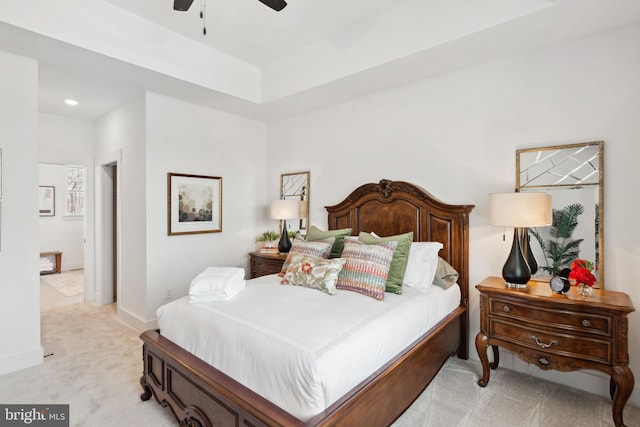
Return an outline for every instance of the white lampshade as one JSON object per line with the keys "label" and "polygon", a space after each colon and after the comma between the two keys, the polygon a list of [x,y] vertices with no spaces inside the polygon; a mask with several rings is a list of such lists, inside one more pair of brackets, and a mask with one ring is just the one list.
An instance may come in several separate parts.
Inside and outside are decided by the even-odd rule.
{"label": "white lampshade", "polygon": [[299,200],[272,200],[271,207],[271,218],[281,220],[294,219],[299,218]]}
{"label": "white lampshade", "polygon": [[546,193],[526,192],[515,192],[511,193],[496,193],[490,194],[490,225],[510,227],[530,227],[547,226],[552,224],[552,197]]}

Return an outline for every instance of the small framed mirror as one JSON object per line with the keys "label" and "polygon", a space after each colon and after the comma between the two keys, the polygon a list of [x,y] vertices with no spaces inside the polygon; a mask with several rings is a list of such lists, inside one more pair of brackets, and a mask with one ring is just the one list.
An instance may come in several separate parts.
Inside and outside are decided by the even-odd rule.
{"label": "small framed mirror", "polygon": [[597,279],[595,287],[604,288],[604,254],[603,250],[604,232],[604,182],[603,141],[523,149],[516,150],[516,190],[544,192],[552,196],[553,225],[549,227],[539,227],[531,230],[530,246],[539,266],[537,277],[547,278],[563,268],[569,268],[574,259],[583,259],[595,265],[593,273]]}
{"label": "small framed mirror", "polygon": [[298,200],[300,203],[299,212],[300,210],[300,217],[298,221],[287,221],[287,227],[289,232],[298,232],[305,237],[308,227],[309,211],[310,189],[310,172],[306,171],[300,172],[281,174],[281,182],[280,193],[281,199],[292,200]]}

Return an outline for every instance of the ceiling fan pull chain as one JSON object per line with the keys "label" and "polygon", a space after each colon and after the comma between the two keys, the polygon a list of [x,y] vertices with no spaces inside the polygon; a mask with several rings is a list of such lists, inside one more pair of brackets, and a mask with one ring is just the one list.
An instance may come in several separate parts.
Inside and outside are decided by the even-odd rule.
{"label": "ceiling fan pull chain", "polygon": [[201,6],[200,17],[203,21],[203,35],[206,36],[206,2],[205,0],[201,0]]}

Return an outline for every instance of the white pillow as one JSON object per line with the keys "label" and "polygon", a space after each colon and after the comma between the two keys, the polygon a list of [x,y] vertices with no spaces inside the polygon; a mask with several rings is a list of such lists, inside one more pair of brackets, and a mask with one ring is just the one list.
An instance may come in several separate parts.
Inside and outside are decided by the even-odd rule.
{"label": "white pillow", "polygon": [[410,248],[407,266],[402,284],[424,290],[430,287],[433,281],[437,267],[439,251],[443,248],[443,244],[439,242],[413,242]]}

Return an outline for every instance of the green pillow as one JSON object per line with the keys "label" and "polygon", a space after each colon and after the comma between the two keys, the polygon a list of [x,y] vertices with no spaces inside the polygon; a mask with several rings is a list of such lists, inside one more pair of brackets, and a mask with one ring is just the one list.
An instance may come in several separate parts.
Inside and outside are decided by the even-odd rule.
{"label": "green pillow", "polygon": [[386,284],[385,291],[398,294],[402,293],[402,285],[407,265],[409,252],[413,238],[413,231],[400,235],[384,237],[375,237],[368,233],[359,232],[358,240],[366,244],[372,244],[387,241],[397,241],[397,246],[394,252]]}
{"label": "green pillow", "polygon": [[335,237],[335,240],[333,244],[329,258],[340,258],[341,255],[344,248],[344,237],[348,236],[352,233],[352,228],[348,228],[336,230],[332,230],[326,231],[320,229],[312,225],[308,231],[306,238],[307,241],[313,241],[320,240],[331,237]]}

